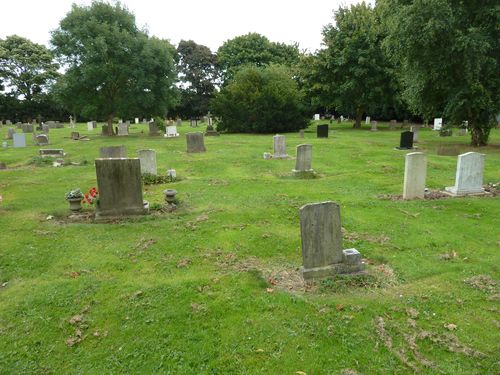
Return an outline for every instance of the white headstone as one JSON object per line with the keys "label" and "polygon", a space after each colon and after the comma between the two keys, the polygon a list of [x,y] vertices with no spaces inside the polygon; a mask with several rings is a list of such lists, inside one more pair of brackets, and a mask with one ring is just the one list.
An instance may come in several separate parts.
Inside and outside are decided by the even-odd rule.
{"label": "white headstone", "polygon": [[320,114],[315,114],[314,116],[314,120],[320,120]]}
{"label": "white headstone", "polygon": [[139,122],[139,118],[135,118],[135,124],[138,124]]}
{"label": "white headstone", "polygon": [[16,148],[26,147],[26,138],[25,133],[14,133],[13,136],[13,147]]}
{"label": "white headstone", "polygon": [[407,153],[405,159],[404,184],[403,189],[403,199],[407,199],[424,198],[426,175],[426,168],[427,162],[425,154],[421,152]]}
{"label": "white headstone", "polygon": [[89,131],[93,131],[94,127],[93,126],[93,122],[91,121],[89,122],[87,122],[87,130]]}
{"label": "white headstone", "polygon": [[284,135],[280,135],[276,134],[278,135],[273,136],[273,140],[274,152],[273,158],[278,159],[283,159],[288,158],[288,156],[286,150],[286,139]]}
{"label": "white headstone", "polygon": [[371,131],[377,131],[377,121],[373,120],[375,121],[371,121]]}
{"label": "white headstone", "polygon": [[179,135],[179,133],[177,133],[176,125],[166,126],[166,132],[164,136],[167,137],[178,137]]}
{"label": "white headstone", "polygon": [[141,174],[148,174],[157,175],[157,174],[156,151],[151,149],[147,149],[143,150],[138,150],[139,160],[140,160]]}
{"label": "white headstone", "polygon": [[441,130],[442,126],[442,120],[444,119],[440,118],[435,118],[434,121],[434,125],[433,129],[436,130]]}
{"label": "white headstone", "polygon": [[370,124],[371,120],[371,117],[369,116],[367,116],[365,122],[365,124]]}
{"label": "white headstone", "polygon": [[485,155],[480,153],[472,152],[466,153],[458,156],[455,185],[451,187],[446,187],[446,191],[453,195],[481,194],[484,193],[483,184],[484,163]]}

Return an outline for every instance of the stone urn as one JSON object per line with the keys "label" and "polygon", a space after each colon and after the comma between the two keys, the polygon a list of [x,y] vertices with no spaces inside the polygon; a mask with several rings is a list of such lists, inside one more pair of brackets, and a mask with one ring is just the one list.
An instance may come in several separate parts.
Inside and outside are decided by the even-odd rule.
{"label": "stone urn", "polygon": [[70,210],[73,212],[81,211],[82,208],[81,203],[83,198],[71,198],[66,200],[68,201],[70,206]]}
{"label": "stone urn", "polygon": [[167,204],[172,205],[173,205],[175,201],[175,197],[177,193],[178,192],[174,189],[166,189],[165,191],[164,189],[165,200]]}

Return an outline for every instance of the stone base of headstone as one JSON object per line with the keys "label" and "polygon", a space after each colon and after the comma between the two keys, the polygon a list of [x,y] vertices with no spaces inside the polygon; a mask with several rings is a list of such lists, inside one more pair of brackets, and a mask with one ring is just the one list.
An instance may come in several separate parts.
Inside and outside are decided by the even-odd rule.
{"label": "stone base of headstone", "polygon": [[326,266],[307,269],[303,267],[300,268],[300,272],[305,280],[314,279],[319,279],[342,274],[354,274],[361,273],[366,269],[366,264],[362,262],[360,253],[356,249],[352,248],[350,249],[346,249],[342,251],[343,255],[343,259],[341,263],[336,263]]}
{"label": "stone base of headstone", "polygon": [[316,175],[316,173],[313,169],[307,170],[298,170],[294,169],[293,168],[292,173],[295,177],[303,178],[312,177]]}
{"label": "stone base of headstone", "polygon": [[476,196],[489,195],[490,193],[485,191],[482,187],[481,190],[471,191],[463,191],[465,190],[460,191],[454,186],[450,187],[445,187],[445,190],[442,192],[448,195],[453,197],[472,196]]}
{"label": "stone base of headstone", "polygon": [[64,157],[65,155],[63,149],[41,149],[40,148],[39,153],[41,157]]}
{"label": "stone base of headstone", "polygon": [[220,136],[220,133],[215,130],[209,130],[207,129],[205,133],[205,136]]}

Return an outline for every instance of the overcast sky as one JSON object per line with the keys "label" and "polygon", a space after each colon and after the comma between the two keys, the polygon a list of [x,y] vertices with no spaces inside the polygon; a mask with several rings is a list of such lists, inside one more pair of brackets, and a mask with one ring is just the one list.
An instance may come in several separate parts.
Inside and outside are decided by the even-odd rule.
{"label": "overcast sky", "polygon": [[[301,49],[307,49],[312,52],[321,47],[322,38],[321,32],[324,25],[332,22],[333,10],[340,6],[362,2],[358,0],[248,0],[242,1],[232,0],[125,0],[121,1],[136,17],[136,22],[139,27],[146,27],[151,35],[170,40],[176,46],[181,39],[195,41],[196,43],[206,45],[214,51],[225,41],[239,35],[255,32],[265,35],[272,41],[285,43],[298,42]],[[15,34],[25,37],[37,43],[48,45],[50,38],[50,31],[57,28],[60,20],[70,11],[72,3],[83,4],[90,4],[92,0],[0,0],[0,38]],[[374,0],[366,2],[373,4]]]}

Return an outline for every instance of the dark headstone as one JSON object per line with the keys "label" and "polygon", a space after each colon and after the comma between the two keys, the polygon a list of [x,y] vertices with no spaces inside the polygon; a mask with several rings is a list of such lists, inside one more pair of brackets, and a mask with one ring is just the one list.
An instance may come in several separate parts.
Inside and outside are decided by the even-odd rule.
{"label": "dark headstone", "polygon": [[107,135],[108,133],[108,125],[102,125],[102,130],[101,134],[103,135]]}
{"label": "dark headstone", "polygon": [[400,146],[396,148],[402,150],[413,149],[413,132],[409,131],[404,131],[406,132],[402,132],[400,138]]}
{"label": "dark headstone", "polygon": [[317,137],[320,138],[328,138],[328,124],[317,125]]}

